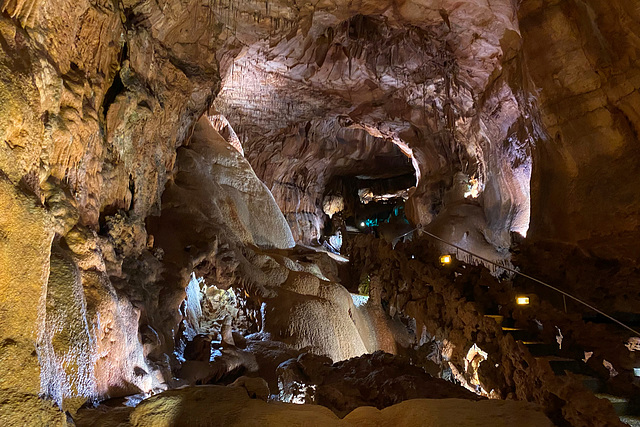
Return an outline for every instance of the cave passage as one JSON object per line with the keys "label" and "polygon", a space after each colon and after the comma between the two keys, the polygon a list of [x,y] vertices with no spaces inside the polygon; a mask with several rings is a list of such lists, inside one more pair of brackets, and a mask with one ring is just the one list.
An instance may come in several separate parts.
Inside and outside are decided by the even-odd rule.
{"label": "cave passage", "polygon": [[360,1],[154,0],[90,1],[0,0],[0,426],[287,426],[464,426],[580,427],[640,425],[640,191],[640,7],[631,0],[390,0]]}
{"label": "cave passage", "polygon": [[[374,170],[369,175],[343,176],[334,176],[327,185],[324,196],[323,210],[327,217],[320,242],[329,249],[339,253],[343,239],[350,233],[371,233],[388,241],[395,243],[400,236],[411,230],[411,225],[405,214],[405,204],[410,194],[415,188],[416,177],[414,173],[406,174],[401,167],[398,174],[388,170],[376,172],[383,174],[377,176]],[[407,166],[411,167],[408,158]]]}

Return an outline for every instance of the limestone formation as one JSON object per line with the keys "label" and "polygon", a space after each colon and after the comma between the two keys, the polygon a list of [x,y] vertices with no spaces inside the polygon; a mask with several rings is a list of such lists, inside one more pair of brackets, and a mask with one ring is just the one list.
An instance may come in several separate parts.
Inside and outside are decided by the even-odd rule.
{"label": "limestone formation", "polygon": [[[617,425],[617,412],[640,412],[640,357],[637,351],[640,213],[638,136],[640,132],[640,8],[629,0],[410,0],[293,2],[282,0],[11,0],[0,2],[0,395],[0,425],[116,424],[143,426],[217,422],[222,425],[302,423],[324,425],[443,425],[454,410],[459,425],[491,425],[496,416],[521,425]],[[427,400],[427,386],[459,397],[480,396],[531,402]],[[268,401],[302,395],[320,405],[295,406]],[[529,282],[505,267],[518,269],[551,283],[554,289]],[[588,383],[612,396],[613,404],[594,395]],[[535,354],[551,344],[557,360]],[[532,307],[518,307],[514,298],[526,294]],[[564,368],[581,360],[579,377]],[[623,319],[623,327],[589,306]],[[453,257],[450,265],[437,262],[443,253]]]}
{"label": "limestone formation", "polygon": [[286,402],[318,404],[329,408],[341,418],[359,407],[370,406],[382,409],[409,399],[441,399],[454,398],[480,401],[482,397],[442,379],[432,377],[421,368],[400,357],[379,351],[372,354],[346,360],[331,365],[329,360],[309,354],[304,354],[295,359],[291,359],[277,368],[280,397]]}
{"label": "limestone formation", "polygon": [[[168,391],[147,400],[136,408],[102,413],[95,411],[84,411],[78,421],[77,426],[100,425],[143,426],[178,426],[201,425],[238,426],[244,425],[257,426],[279,426],[285,424],[302,424],[312,426],[368,426],[394,424],[409,426],[442,426],[455,415],[457,426],[494,426],[497,418],[506,424],[516,423],[523,426],[540,427],[552,425],[546,417],[529,404],[511,401],[483,401],[475,402],[459,399],[430,400],[426,399],[416,399],[392,406],[381,411],[367,406],[359,408],[341,419],[323,406],[280,403],[267,403],[259,399],[251,399],[244,388],[236,387],[202,386]],[[214,406],[207,402],[217,402]]]}

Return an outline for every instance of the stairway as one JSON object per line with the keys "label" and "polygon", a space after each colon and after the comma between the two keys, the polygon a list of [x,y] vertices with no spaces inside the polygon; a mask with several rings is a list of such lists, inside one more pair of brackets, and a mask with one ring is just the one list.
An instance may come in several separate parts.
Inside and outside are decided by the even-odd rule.
{"label": "stairway", "polygon": [[[499,307],[492,307],[490,312],[485,312],[484,316],[492,319],[500,325],[503,333],[512,335],[514,339],[527,347],[529,351],[535,358],[544,360],[548,363],[556,376],[562,376],[568,373],[580,376],[585,387],[594,392],[595,397],[609,401],[622,422],[628,425],[640,427],[640,405],[634,396],[633,405],[629,398],[604,393],[605,385],[598,377],[596,373],[583,361],[584,351],[573,354],[564,349],[560,355],[560,346],[555,342],[544,342],[532,330],[515,327],[515,320],[499,314]],[[596,313],[590,317],[583,317],[583,322],[615,324],[616,327],[621,326],[637,334],[640,327],[640,314],[634,313],[614,313],[614,318],[576,297],[570,295],[565,292],[534,277],[522,273],[517,270],[494,262],[480,256],[424,230],[421,230],[422,234],[456,249],[456,253],[461,252],[476,264],[490,264],[497,268],[506,270],[573,299]],[[478,296],[475,291],[479,288],[482,294],[489,290],[489,286],[474,284],[475,289],[468,283],[463,283],[463,288],[462,294],[467,301],[476,302],[477,298],[482,300],[486,305],[492,305],[485,296]],[[467,267],[463,262],[459,262],[456,268],[463,269]],[[460,270],[455,272],[456,277],[464,273]],[[529,304],[529,298],[527,298],[523,305]],[[478,301],[478,308],[484,305]]]}
{"label": "stairway", "polygon": [[499,315],[487,315],[485,317],[494,319],[501,327],[503,333],[513,336],[514,340],[518,341],[525,345],[533,356],[539,360],[544,360],[548,362],[555,375],[562,376],[571,373],[577,375],[586,387],[592,391],[598,398],[608,400],[623,423],[635,427],[640,427],[640,413],[639,408],[633,408],[628,398],[603,393],[604,383],[597,377],[593,371],[582,359],[583,351],[573,357],[566,357],[566,352],[560,356],[559,345],[555,343],[542,342],[529,330],[514,327],[515,320]]}

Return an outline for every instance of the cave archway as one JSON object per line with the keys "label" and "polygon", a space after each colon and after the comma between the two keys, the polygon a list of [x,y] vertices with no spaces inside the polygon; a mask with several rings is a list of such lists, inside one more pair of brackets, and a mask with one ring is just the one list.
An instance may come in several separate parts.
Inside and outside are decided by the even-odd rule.
{"label": "cave archway", "polygon": [[[390,143],[409,158],[415,171],[416,183],[403,209],[411,224],[430,228],[445,239],[489,258],[502,261],[508,259],[512,232],[527,234],[530,207],[531,149],[534,131],[530,117],[534,107],[522,88],[510,85],[508,75],[521,76],[524,72],[517,60],[503,64],[508,73],[492,78],[492,52],[503,47],[484,45],[475,54],[472,62],[458,46],[469,35],[451,32],[446,20],[439,15],[418,24],[406,16],[399,20],[372,10],[367,13],[313,20],[307,30],[289,34],[286,38],[257,38],[243,48],[227,51],[221,58],[222,88],[214,104],[233,126],[256,173],[269,187],[292,229],[295,241],[306,244],[317,243],[324,239],[325,218],[323,208],[327,185],[334,175],[357,175],[358,161],[372,161]],[[385,174],[402,176],[406,164],[388,163]],[[487,60],[479,67],[478,56],[486,56]],[[510,27],[512,23],[501,20],[499,26]]]}
{"label": "cave archway", "polygon": [[[637,390],[638,339],[596,323],[589,305],[578,307],[523,285],[534,310],[512,308],[517,281],[498,280],[476,265],[437,262],[442,252],[419,239],[392,246],[363,232],[384,236],[383,227],[393,228],[390,241],[406,228],[419,227],[488,259],[504,261],[512,254],[522,271],[536,272],[595,306],[637,320],[640,196],[637,191],[640,84],[638,63],[640,10],[625,0],[537,1],[405,0],[307,2],[211,0],[29,1],[2,2],[0,45],[0,291],[0,424],[63,424],[86,401],[143,392],[146,397],[183,384],[235,378],[242,372],[259,372],[259,354],[272,357],[263,367],[273,390],[278,363],[290,360],[291,373],[310,360],[319,367],[379,350],[390,352],[411,347],[424,362],[436,344],[439,361],[463,370],[472,365],[472,385],[493,384],[497,394],[541,403],[560,426],[589,414],[601,425],[613,425],[613,409],[554,374],[506,335],[521,327],[580,363],[582,350],[594,351],[590,363],[610,390]],[[371,292],[368,300],[339,276],[335,254],[317,250],[341,229],[357,234],[348,250],[355,275]],[[243,316],[202,308],[216,298],[233,300]],[[527,234],[531,210],[535,215],[529,238],[512,247],[513,233]],[[387,356],[377,354],[359,360],[386,364]],[[500,319],[521,322],[518,328],[498,324]],[[592,331],[606,331],[594,345]]]}

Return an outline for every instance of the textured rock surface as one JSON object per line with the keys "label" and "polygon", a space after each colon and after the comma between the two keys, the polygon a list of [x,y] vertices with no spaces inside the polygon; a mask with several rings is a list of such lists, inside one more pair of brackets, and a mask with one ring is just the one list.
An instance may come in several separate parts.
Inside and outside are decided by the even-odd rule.
{"label": "textured rock surface", "polygon": [[355,305],[352,296],[343,286],[310,273],[292,268],[287,258],[273,256],[267,252],[259,255],[245,253],[252,262],[242,261],[235,273],[235,278],[251,297],[249,299],[260,302],[259,326],[262,333],[250,339],[255,340],[266,339],[281,342],[295,349],[301,349],[339,361],[381,349],[395,353],[398,348],[411,342],[411,334],[401,322],[392,319],[381,311],[372,310],[365,305]]}
{"label": "textured rock surface", "polygon": [[[260,309],[260,328],[275,340],[285,342],[295,348],[309,347],[313,351],[340,360],[380,348],[375,337],[384,333],[384,329],[378,334],[369,326],[370,318],[357,310],[348,291],[339,284],[328,281],[316,268],[307,271],[304,264],[289,259],[286,252],[280,253],[272,249],[286,248],[294,244],[288,226],[266,188],[255,176],[246,160],[215,132],[208,120],[204,117],[195,128],[189,145],[178,150],[176,169],[163,195],[161,216],[149,220],[149,230],[155,237],[154,243],[163,253],[162,261],[165,272],[158,285],[166,292],[165,300],[173,300],[176,308],[184,298],[184,285],[191,271],[195,271],[211,283],[225,289],[233,285],[249,294]],[[169,352],[175,336],[171,336],[171,327],[179,322],[178,312],[162,319],[163,313],[146,312],[150,325],[163,325],[162,350]]]}
{"label": "textured rock surface", "polygon": [[[640,294],[637,287],[637,279],[640,271],[635,260],[623,259],[611,259],[609,255],[603,259],[590,256],[574,245],[550,241],[523,241],[514,248],[514,261],[525,271],[535,271],[537,277],[548,283],[562,284],[562,289],[609,313],[627,313],[632,314],[640,312]],[[581,305],[570,300],[571,311],[593,316],[593,312]],[[556,304],[562,298],[559,294],[551,292],[544,297],[549,301]],[[543,294],[545,290],[535,289],[538,293]]]}
{"label": "textured rock surface", "polygon": [[[529,114],[531,100],[522,88],[527,76],[521,65],[518,25],[511,1],[494,1],[484,6],[473,2],[404,2],[401,6],[390,2],[367,2],[356,5],[338,1],[292,9],[271,1],[264,11],[256,11],[246,3],[237,4],[231,32],[245,45],[221,55],[222,90],[214,105],[232,122],[258,175],[267,181],[299,240],[314,239],[317,232],[326,176],[338,173],[328,168],[317,180],[313,178],[319,165],[341,165],[344,149],[315,150],[311,146],[327,147],[324,137],[335,133],[339,141],[352,146],[351,153],[382,138],[399,146],[411,159],[420,180],[407,209],[413,222],[427,224],[452,201],[465,201],[461,194],[451,201],[458,171],[478,181],[482,198],[465,202],[481,206],[484,236],[494,247],[508,247],[510,230],[526,232],[529,212],[528,195],[533,124]],[[295,175],[281,181],[271,178],[273,169],[286,171],[295,160]],[[342,174],[358,174],[363,165],[351,166],[347,162]],[[361,161],[375,167],[371,158],[360,156]],[[265,31],[270,18],[277,27]],[[251,25],[254,30],[249,36],[246,26]]]}
{"label": "textured rock surface", "polygon": [[[3,424],[32,424],[28,417],[44,417],[45,406],[34,397],[41,391],[63,404],[63,399],[115,395],[159,388],[161,382],[147,363],[139,335],[140,301],[132,301],[141,282],[130,275],[131,262],[145,251],[147,240],[143,219],[158,208],[167,172],[173,165],[176,145],[181,143],[197,116],[205,109],[219,81],[213,55],[216,37],[203,19],[191,20],[195,3],[169,11],[158,3],[64,2],[22,1],[3,3],[0,24],[1,51],[0,68],[1,129],[0,164],[2,183],[3,234],[1,279],[3,308],[2,327],[3,335],[3,371],[13,373],[3,376],[3,389],[17,390],[19,398],[3,400]],[[58,250],[51,250],[54,234]],[[187,25],[190,31],[178,36]]]}
{"label": "textured rock surface", "polygon": [[[195,127],[188,146],[177,149],[176,172],[166,187],[162,216],[170,216],[170,209],[181,211],[171,217],[177,223],[187,221],[191,227],[200,223],[204,226],[210,224],[225,231],[227,240],[238,239],[240,244],[283,249],[292,247],[294,242],[287,225],[271,194],[262,182],[258,179],[248,163],[241,154],[233,150],[232,146],[217,133],[208,118],[203,116]],[[197,234],[202,232],[194,226],[189,232]],[[194,212],[187,216],[188,208]]]}
{"label": "textured rock surface", "polygon": [[[258,399],[250,399],[245,390],[237,387],[203,386],[169,391],[146,400],[135,409],[102,412],[85,410],[76,421],[77,426],[102,425],[141,426],[192,426],[209,425],[232,426],[274,426],[302,424],[313,426],[358,426],[391,425],[416,426],[448,426],[454,417],[457,426],[494,426],[498,418],[506,425],[516,423],[523,426],[540,427],[552,425],[546,417],[529,404],[511,401],[487,401],[474,402],[457,399],[430,400],[424,399],[409,400],[381,411],[370,407],[363,407],[354,411],[341,420],[328,409],[315,405],[300,405],[281,403],[267,403]],[[217,402],[213,406],[205,402]]]}
{"label": "textured rock surface", "polygon": [[637,233],[640,214],[640,201],[635,183],[638,176],[638,138],[640,126],[640,69],[638,65],[640,46],[640,10],[637,5],[622,1],[603,2],[589,0],[581,2],[534,1],[523,5],[518,12],[526,61],[532,80],[538,89],[541,118],[548,136],[538,145],[535,161],[532,231],[535,237],[555,239],[568,243],[576,243],[598,256],[638,259]]}
{"label": "textured rock surface", "polygon": [[0,244],[0,291],[2,295],[0,302],[0,368],[3,372],[0,381],[0,423],[7,425],[16,424],[33,425],[40,423],[54,425],[66,424],[65,418],[51,403],[40,400],[37,396],[40,390],[40,367],[35,349],[39,331],[45,327],[43,318],[45,295],[49,273],[49,256],[53,235],[50,216],[34,200],[18,192],[3,175],[0,179],[0,232],[2,236]]}
{"label": "textured rock surface", "polygon": [[482,400],[480,396],[448,381],[433,377],[417,366],[411,365],[407,359],[378,351],[374,353],[332,364],[327,360],[313,355],[305,354],[281,364],[277,371],[281,397],[286,396],[286,401],[297,403],[313,403],[330,408],[338,417],[343,417],[360,406],[371,406],[382,409],[409,399],[443,399],[452,398],[474,400]]}
{"label": "textured rock surface", "polygon": [[[423,345],[431,341],[439,347],[443,363],[449,366],[453,376],[468,388],[500,398],[515,398],[537,403],[544,407],[546,413],[556,424],[583,425],[621,425],[609,403],[598,399],[579,381],[571,377],[556,377],[545,360],[533,357],[521,342],[516,342],[511,335],[505,335],[497,323],[482,314],[483,302],[488,308],[499,304],[507,308],[515,299],[515,290],[507,283],[502,285],[486,271],[465,269],[459,271],[443,270],[438,262],[439,251],[421,242],[407,246],[398,246],[393,251],[388,244],[370,237],[356,238],[348,251],[355,268],[367,271],[372,277],[371,288],[377,287],[390,312],[402,312],[415,319],[417,334],[422,337],[419,343]],[[487,353],[486,361],[479,363],[477,379],[469,366],[469,354],[474,345]],[[567,320],[567,316],[554,310],[551,306],[545,305],[540,310],[548,315],[530,314],[544,320],[548,329],[553,329],[554,315]],[[475,287],[489,287],[491,294],[482,298],[482,292],[472,290]],[[477,294],[477,302],[470,302]],[[578,328],[587,329],[583,323]]]}
{"label": "textured rock surface", "polygon": [[[234,287],[264,334],[299,351],[305,347],[338,360],[381,348],[392,352],[401,336],[378,305],[360,307],[329,272],[277,249],[319,237],[326,186],[336,176],[379,173],[385,167],[408,172],[408,157],[419,179],[406,207],[409,218],[489,257],[504,259],[512,231],[526,232],[529,220],[529,179],[533,162],[534,237],[579,245],[593,255],[638,258],[637,232],[640,204],[635,186],[638,173],[638,6],[623,0],[460,1],[331,1],[294,5],[285,1],[120,0],[13,0],[0,5],[0,311],[0,414],[3,424],[64,424],[64,417],[39,392],[70,412],[87,399],[159,392],[173,385],[189,326],[185,289],[193,272],[223,290]],[[556,397],[567,402],[562,418],[579,425],[580,414],[602,409],[601,402],[568,400],[576,388],[555,383],[539,388],[534,380],[549,373],[481,318],[443,279],[431,286],[419,276],[430,272],[383,252],[380,262],[399,267],[385,270],[392,310],[403,310],[457,345],[451,359],[460,369],[471,341],[498,346],[504,359],[501,373],[488,368],[487,379],[501,378],[500,394],[543,403],[557,417]],[[637,289],[626,285],[609,298],[617,308],[637,300]],[[195,123],[208,110],[214,117],[216,133]],[[249,167],[250,163],[272,191],[284,217]],[[616,278],[633,284],[638,272],[622,271]],[[479,196],[468,198],[464,193],[476,189]]]}
{"label": "textured rock surface", "polygon": [[87,318],[86,302],[78,268],[59,246],[54,245],[52,249],[49,279],[47,285],[45,325],[40,332],[39,353],[41,362],[41,383],[43,392],[62,405],[63,409],[75,409],[72,399],[78,395],[78,406],[84,403],[84,399],[94,397],[96,393],[94,372],[95,352]]}
{"label": "textured rock surface", "polygon": [[[2,259],[2,323],[2,368],[16,376],[2,376],[2,389],[16,388],[34,392],[39,391],[39,370],[37,358],[34,353],[38,330],[44,326],[43,319],[39,318],[39,312],[44,310],[45,291],[49,273],[49,255],[53,233],[50,229],[50,219],[45,210],[39,207],[34,200],[18,193],[8,180],[4,177],[0,179],[2,204],[2,227],[3,239],[0,247]],[[15,281],[21,281],[22,287],[16,286]]]}
{"label": "textured rock surface", "polygon": [[345,175],[359,175],[398,174],[409,173],[413,171],[409,160],[398,147],[389,141],[371,136],[365,130],[342,127],[335,121],[311,121],[297,127],[293,126],[287,129],[283,134],[269,135],[249,141],[247,157],[254,167],[256,172],[271,190],[292,229],[296,242],[307,243],[316,242],[322,235],[325,218],[322,207],[325,191],[333,177]]}

